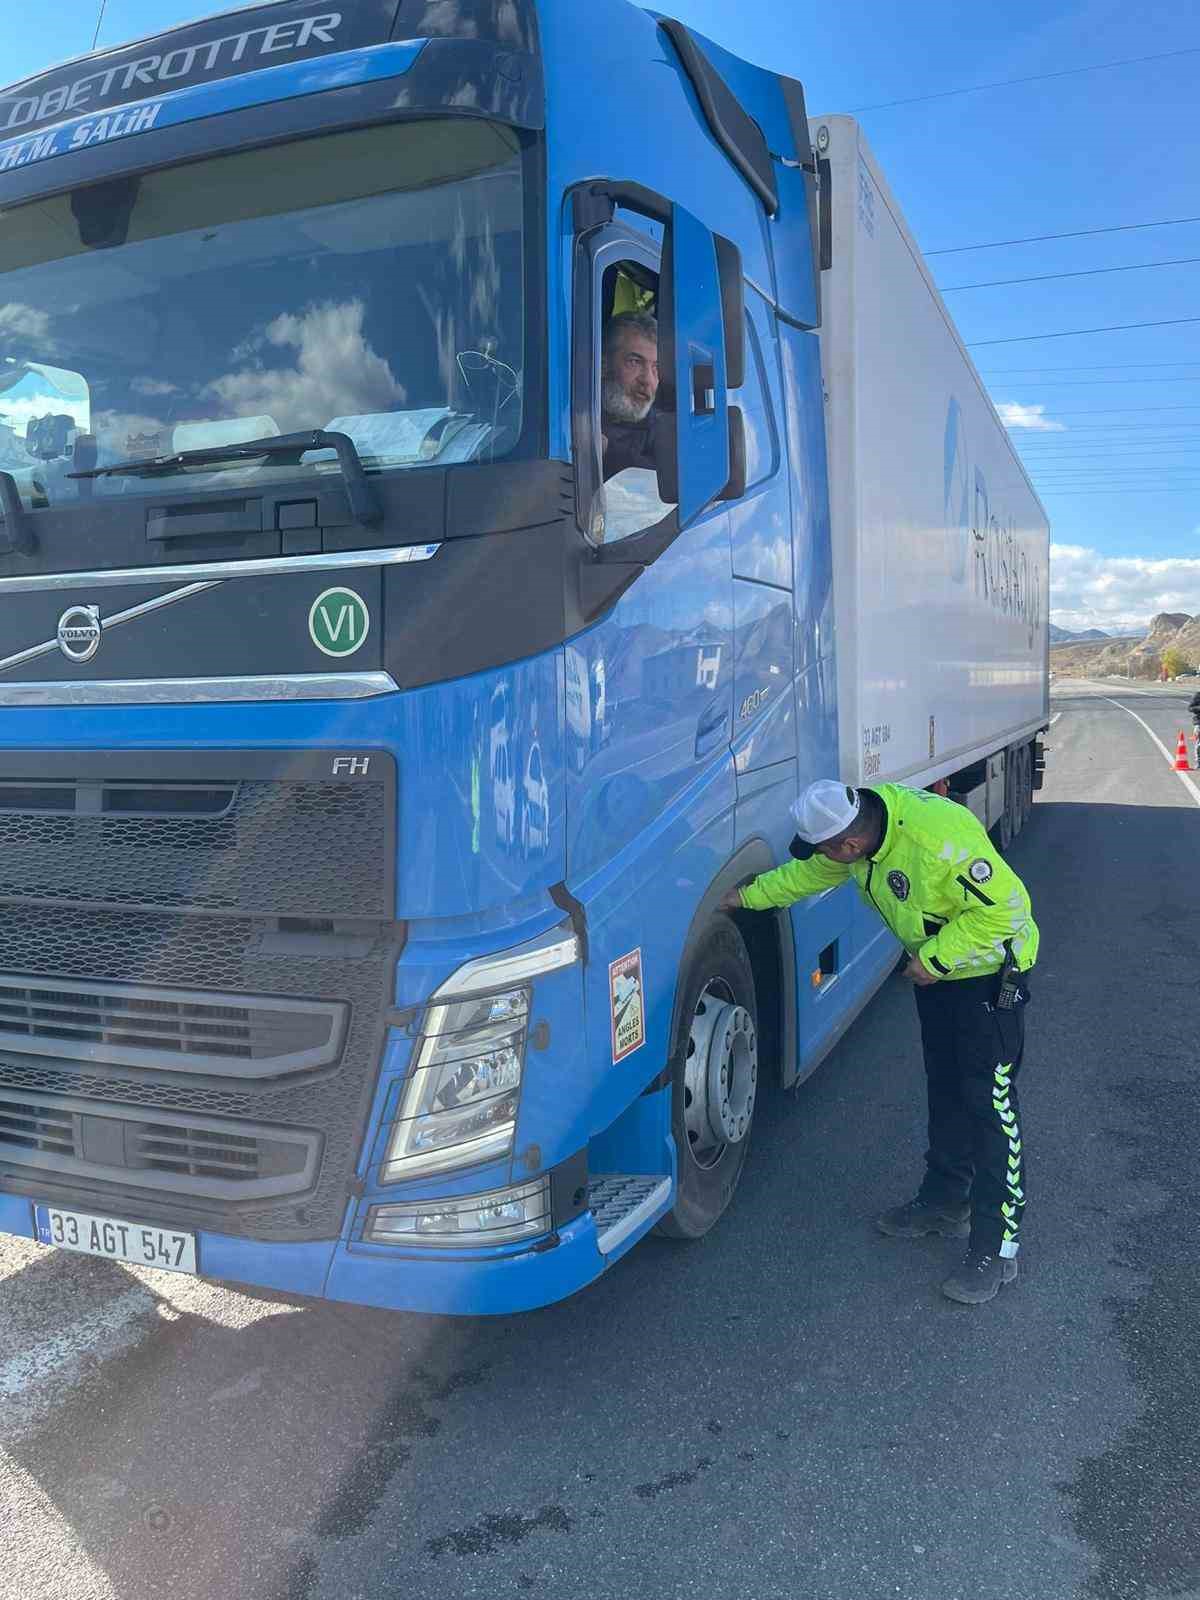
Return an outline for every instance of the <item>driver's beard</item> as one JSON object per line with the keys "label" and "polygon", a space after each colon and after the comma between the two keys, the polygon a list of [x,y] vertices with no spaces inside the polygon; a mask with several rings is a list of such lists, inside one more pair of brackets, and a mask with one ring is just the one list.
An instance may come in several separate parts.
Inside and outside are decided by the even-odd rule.
{"label": "driver's beard", "polygon": [[641,404],[634,402],[617,380],[605,379],[602,388],[603,407],[605,414],[619,422],[634,423],[644,421],[651,409],[652,401]]}

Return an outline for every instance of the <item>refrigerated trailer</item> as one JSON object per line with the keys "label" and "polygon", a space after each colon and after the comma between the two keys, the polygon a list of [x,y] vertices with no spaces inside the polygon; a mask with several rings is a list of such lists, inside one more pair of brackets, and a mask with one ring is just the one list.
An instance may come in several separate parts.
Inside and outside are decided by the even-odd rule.
{"label": "refrigerated trailer", "polygon": [[[651,1229],[693,1238],[718,1222],[743,1171],[758,1093],[811,1072],[897,964],[897,945],[849,886],[768,917],[721,912],[727,890],[785,857],[797,791],[817,775],[947,787],[1006,840],[1028,817],[1046,714],[1048,524],[887,188],[852,121],[807,116],[802,88],[624,0],[377,0],[341,10],[276,0],[65,63],[0,94],[0,1229],[109,1258],[385,1307],[476,1313],[533,1308],[585,1287]],[[610,352],[632,327],[659,376],[636,461],[617,465]]]}
{"label": "refrigerated trailer", "polygon": [[892,780],[922,787],[940,781],[960,795],[1005,846],[1026,817],[1038,773],[1033,742],[1048,723],[1047,517],[857,123],[847,117],[821,117],[810,123],[823,188],[821,353],[825,391],[838,688],[840,772],[850,782]]}

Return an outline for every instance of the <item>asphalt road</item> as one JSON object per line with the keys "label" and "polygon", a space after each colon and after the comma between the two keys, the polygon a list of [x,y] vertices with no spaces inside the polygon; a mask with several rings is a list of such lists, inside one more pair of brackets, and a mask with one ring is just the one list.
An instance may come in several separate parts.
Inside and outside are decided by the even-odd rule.
{"label": "asphalt road", "polygon": [[1011,858],[1030,885],[1043,936],[1022,1086],[1030,1197],[1019,1283],[985,1308],[955,1307],[936,1291],[958,1245],[884,1241],[868,1225],[872,1213],[912,1192],[922,1146],[922,1082],[912,998],[892,980],[825,1065],[797,1094],[768,1101],[735,1209],[701,1246],[647,1241],[584,1296],[529,1317],[474,1322],[416,1318],[252,1295],[165,1273],[139,1273],[13,1241],[0,1242],[0,1596],[134,1600],[336,1600],[524,1595],[562,1600],[784,1600],[1159,1600],[1200,1595],[1200,1274],[1197,1269],[1196,1063],[1200,790],[1180,781],[1133,712],[1173,751],[1186,694],[1058,682],[1046,786]]}

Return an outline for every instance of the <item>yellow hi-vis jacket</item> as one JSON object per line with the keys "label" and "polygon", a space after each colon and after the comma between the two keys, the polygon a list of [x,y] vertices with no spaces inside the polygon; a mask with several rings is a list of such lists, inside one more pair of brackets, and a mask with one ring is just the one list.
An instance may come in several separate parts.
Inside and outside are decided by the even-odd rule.
{"label": "yellow hi-vis jacket", "polygon": [[987,975],[1001,968],[1009,940],[1019,969],[1026,972],[1036,961],[1039,937],[1026,887],[993,847],[984,828],[966,807],[932,793],[884,783],[871,790],[884,802],[887,818],[883,842],[876,853],[850,865],[836,863],[819,854],[806,861],[792,861],[759,876],[740,891],[743,906],[754,911],[786,906],[853,878],[862,897],[876,909],[907,950],[942,979],[957,979]]}

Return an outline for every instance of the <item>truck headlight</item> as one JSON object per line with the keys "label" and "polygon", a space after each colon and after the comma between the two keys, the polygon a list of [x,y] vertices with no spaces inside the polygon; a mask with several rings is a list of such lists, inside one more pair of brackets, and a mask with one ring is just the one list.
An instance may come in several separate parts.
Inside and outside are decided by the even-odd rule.
{"label": "truck headlight", "polygon": [[523,987],[427,1009],[413,1068],[405,1087],[380,1176],[384,1183],[476,1164],[506,1155],[512,1148],[524,1061],[529,1004],[529,990]]}
{"label": "truck headlight", "polygon": [[389,1138],[379,1180],[384,1184],[449,1171],[505,1157],[512,1151],[524,1064],[532,978],[575,964],[580,955],[576,934],[560,926],[524,945],[465,963],[440,986],[426,1008],[412,1067]]}
{"label": "truck headlight", "polygon": [[469,1248],[515,1242],[547,1233],[551,1227],[549,1178],[545,1177],[520,1185],[470,1196],[370,1207],[364,1235],[368,1242],[435,1248]]}

